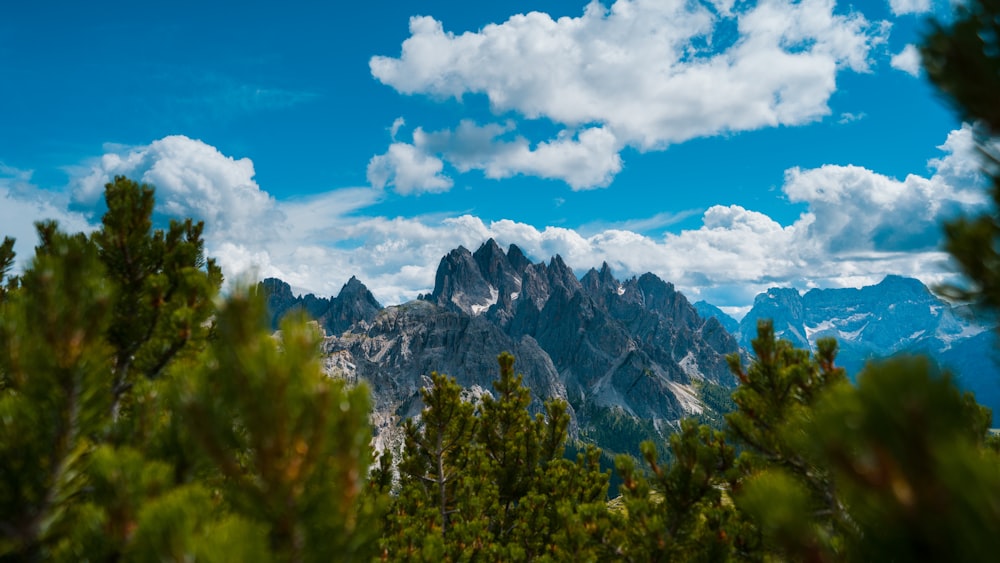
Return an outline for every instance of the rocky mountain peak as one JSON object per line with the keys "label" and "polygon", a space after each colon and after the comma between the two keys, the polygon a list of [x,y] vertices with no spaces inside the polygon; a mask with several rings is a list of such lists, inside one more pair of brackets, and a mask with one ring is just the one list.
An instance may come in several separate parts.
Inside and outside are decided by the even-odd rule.
{"label": "rocky mountain peak", "polygon": [[338,300],[365,303],[372,306],[377,309],[382,309],[381,305],[375,298],[366,285],[359,280],[353,275],[341,289],[337,297]]}
{"label": "rocky mountain peak", "polygon": [[460,246],[441,259],[436,273],[435,286],[429,300],[446,307],[456,308],[469,314],[480,314],[494,304],[498,296],[497,289],[484,278],[477,260],[469,250]]}
{"label": "rocky mountain peak", "polygon": [[329,309],[318,319],[327,331],[333,334],[341,334],[357,323],[371,323],[382,309],[381,305],[367,287],[353,275],[348,282],[344,285],[336,298],[332,300]]}
{"label": "rocky mountain peak", "polygon": [[486,272],[495,272],[500,268],[509,265],[506,255],[493,238],[490,238],[477,249],[472,255],[481,271],[488,280],[491,277]]}
{"label": "rocky mountain peak", "polygon": [[267,278],[260,282],[260,286],[265,292],[268,297],[277,301],[281,301],[294,300],[296,296],[293,293],[289,284],[277,278]]}
{"label": "rocky mountain peak", "polygon": [[370,322],[357,324],[326,339],[330,368],[346,376],[367,379],[376,393],[376,425],[391,433],[391,421],[419,411],[419,388],[431,370],[455,376],[461,384],[489,388],[497,353],[512,351],[540,406],[544,399],[559,397],[569,401],[574,426],[598,425],[609,416],[651,421],[654,428],[666,428],[679,418],[703,412],[694,381],[703,380],[728,386],[733,383],[724,355],[740,351],[733,338],[715,321],[704,323],[686,299],[671,285],[650,274],[619,283],[607,263],[588,272],[581,282],[560,255],[545,262],[531,263],[518,247],[511,245],[506,254],[495,240],[488,240],[474,252],[460,247],[448,253],[439,263],[433,292],[421,300],[384,309]]}
{"label": "rocky mountain peak", "polygon": [[302,310],[319,323],[322,328],[330,334],[338,334],[359,323],[370,323],[382,308],[381,304],[361,281],[353,276],[343,287],[336,298],[318,297],[310,293],[303,296],[294,296],[288,283],[269,277],[258,284],[258,290],[264,292],[272,327],[277,328],[282,318],[294,310]]}
{"label": "rocky mountain peak", "polygon": [[580,281],[584,291],[593,299],[607,308],[613,296],[621,296],[625,290],[621,283],[614,277],[608,264],[604,262],[600,270],[592,268],[583,276]]}
{"label": "rocky mountain peak", "polygon": [[885,276],[883,280],[874,287],[884,290],[901,291],[923,295],[930,295],[927,288],[920,280],[893,274]]}
{"label": "rocky mountain peak", "polygon": [[561,256],[557,254],[551,259],[546,271],[549,284],[553,288],[562,288],[568,295],[572,295],[582,290],[582,286],[570,267],[565,263]]}
{"label": "rocky mountain peak", "polygon": [[516,272],[523,272],[531,263],[530,261],[517,245],[511,244],[508,249],[507,254],[507,259]]}
{"label": "rocky mountain peak", "polygon": [[756,337],[758,320],[765,319],[772,319],[776,336],[789,340],[798,347],[809,346],[808,337],[805,326],[803,296],[795,288],[769,288],[767,292],[756,296],[753,307],[741,321],[739,327],[739,340],[749,348],[750,341]]}
{"label": "rocky mountain peak", "polygon": [[748,347],[755,336],[757,319],[772,318],[776,334],[801,347],[814,347],[818,338],[833,337],[838,341],[837,363],[853,376],[859,373],[868,361],[901,353],[925,353],[957,373],[959,385],[974,392],[981,403],[994,408],[1000,403],[1000,385],[993,350],[995,318],[977,318],[964,315],[962,310],[938,298],[919,280],[889,274],[877,285],[857,288],[812,289],[801,296],[793,289],[772,289],[756,298],[753,307],[740,323],[739,342]]}
{"label": "rocky mountain peak", "polygon": [[703,300],[693,303],[694,308],[702,318],[707,320],[714,317],[724,328],[728,332],[732,334],[738,333],[740,323],[717,307]]}
{"label": "rocky mountain peak", "polygon": [[[509,258],[495,241],[491,238],[476,251],[473,256],[484,279],[498,290],[501,298],[508,298],[512,294],[520,291],[521,279],[525,266],[519,268],[512,263]],[[520,259],[517,265],[521,265]]]}

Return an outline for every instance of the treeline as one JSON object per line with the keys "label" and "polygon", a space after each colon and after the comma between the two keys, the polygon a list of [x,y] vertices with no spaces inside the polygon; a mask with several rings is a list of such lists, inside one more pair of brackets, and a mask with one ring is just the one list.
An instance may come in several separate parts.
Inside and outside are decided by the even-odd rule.
{"label": "treeline", "polygon": [[[494,392],[473,402],[452,379],[435,373],[422,393],[425,407],[418,420],[406,421],[403,458],[371,460],[368,390],[323,375],[319,332],[303,316],[286,318],[277,336],[270,333],[263,296],[238,290],[222,298],[219,268],[203,257],[202,226],[188,221],[152,229],[153,189],[121,177],[106,186],[107,212],[99,229],[89,236],[62,233],[54,223],[39,224],[40,244],[22,276],[11,276],[13,240],[0,245],[0,558],[5,560],[266,561],[391,560],[433,561],[602,560],[986,560],[1000,547],[1000,456],[987,430],[991,414],[925,361],[914,357],[870,366],[852,386],[834,362],[836,342],[822,340],[814,354],[778,340],[766,322],[754,343],[755,362],[745,367],[733,356],[730,367],[740,380],[722,430],[687,419],[669,441],[670,463],[661,462],[654,443],[636,445],[644,459],[621,455],[614,461],[623,483],[607,502],[610,471],[601,471],[599,450],[586,446],[567,459],[567,404],[550,400],[535,417],[529,413],[530,393],[516,373],[513,356],[501,354]],[[714,389],[710,402],[727,404]]]}

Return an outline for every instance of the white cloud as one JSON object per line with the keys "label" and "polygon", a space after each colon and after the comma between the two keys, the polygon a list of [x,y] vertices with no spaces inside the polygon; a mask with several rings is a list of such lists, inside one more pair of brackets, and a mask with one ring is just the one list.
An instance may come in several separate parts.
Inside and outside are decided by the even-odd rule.
{"label": "white cloud", "polygon": [[661,212],[647,218],[633,219],[613,223],[598,221],[580,226],[578,230],[582,232],[597,232],[607,230],[623,230],[639,233],[660,230],[689,218],[703,213],[703,209],[692,209],[678,212]]}
{"label": "white cloud", "polygon": [[394,142],[399,131],[405,124],[405,119],[402,117],[397,117],[393,122],[390,128],[390,136]]}
{"label": "white cloud", "polygon": [[86,166],[85,171],[74,181],[72,196],[75,203],[84,208],[93,208],[102,198],[104,185],[120,174],[155,186],[158,212],[174,217],[189,217],[204,221],[209,232],[224,225],[228,235],[250,241],[263,241],[273,236],[273,226],[282,220],[276,212],[274,199],[256,184],[253,164],[248,158],[236,159],[224,155],[216,148],[203,142],[180,135],[164,137],[145,146],[112,150]]}
{"label": "white cloud", "polygon": [[443,160],[423,152],[413,145],[397,142],[390,145],[388,152],[372,157],[367,168],[367,179],[374,188],[381,189],[389,185],[394,186],[396,191],[402,194],[425,192],[441,192],[449,190],[453,184],[451,179],[442,175]]}
{"label": "white cloud", "polygon": [[612,134],[605,128],[587,128],[575,134],[564,129],[556,138],[531,147],[528,140],[520,136],[508,141],[501,138],[514,129],[513,123],[479,125],[464,119],[456,129],[428,132],[419,127],[413,132],[413,145],[405,145],[428,159],[438,153],[461,172],[480,169],[487,178],[498,179],[508,178],[520,174],[527,174],[545,178],[563,180],[575,190],[606,186],[621,169],[622,161],[618,153],[621,148]]}
{"label": "white cloud", "polygon": [[839,124],[843,125],[847,124],[864,119],[867,115],[863,112],[857,113],[843,112],[837,122]]}
{"label": "white cloud", "polygon": [[[415,253],[419,258],[406,262],[414,268],[414,280],[425,279],[423,289],[413,288],[408,294],[429,290],[437,258],[460,243],[473,249],[489,236],[504,244],[515,243],[536,260],[559,254],[579,273],[606,260],[620,277],[651,271],[674,283],[692,299],[705,299],[729,307],[746,306],[755,294],[772,286],[820,287],[849,287],[878,282],[887,273],[916,276],[932,284],[948,277],[947,256],[938,250],[941,222],[960,212],[980,207],[985,199],[970,127],[952,132],[941,148],[945,155],[929,161],[930,175],[911,174],[900,180],[854,165],[829,165],[807,170],[795,168],[788,170],[782,190],[792,202],[805,204],[806,210],[792,223],[784,226],[765,214],[736,205],[712,207],[703,213],[701,227],[655,238],[632,231],[646,223],[588,227],[589,234],[561,227],[538,228],[506,219],[486,224],[471,215],[444,222],[421,219],[367,220],[356,225],[354,235],[382,241],[374,254]],[[664,217],[653,217],[648,221],[661,222]]]}
{"label": "white cloud", "polygon": [[[510,146],[494,144],[477,168],[489,170],[492,165],[506,174],[525,173],[565,179],[578,188],[605,185],[621,166],[606,153],[627,146],[650,151],[694,138],[782,125],[799,125],[820,119],[831,112],[827,104],[841,69],[868,72],[870,50],[885,40],[888,23],[869,23],[860,13],[835,14],[833,0],[765,1],[751,7],[733,10],[733,2],[716,2],[714,7],[678,0],[618,0],[609,9],[593,1],[581,17],[553,19],[545,13],[533,12],[459,35],[445,31],[442,23],[428,16],[414,17],[398,58],[380,56],[370,59],[372,76],[402,93],[461,98],[465,94],[486,94],[496,113],[512,112],[528,118],[545,118],[579,133],[572,151],[602,151],[603,172],[573,176],[574,156],[540,167],[541,154],[509,160]],[[560,155],[571,148],[566,140],[574,134],[565,131],[560,138],[538,144],[538,154],[556,145]],[[736,24],[735,40],[725,29]],[[602,139],[584,139],[585,133]]]}
{"label": "white cloud", "polygon": [[94,228],[83,215],[67,210],[68,200],[63,194],[42,190],[31,183],[32,172],[9,167],[0,163],[0,241],[5,237],[16,238],[15,247],[17,267],[22,268],[33,254],[33,248],[39,243],[34,223],[43,220],[56,220],[64,230],[72,232],[88,232]]}
{"label": "white cloud", "polygon": [[921,14],[931,11],[931,0],[889,0],[890,7],[894,15],[899,16],[909,14]]}
{"label": "white cloud", "polygon": [[[251,185],[271,207],[265,214],[254,204],[211,213],[216,223],[207,223],[206,251],[218,259],[230,281],[247,275],[280,277],[295,287],[325,295],[335,295],[351,275],[357,275],[384,304],[403,302],[431,289],[440,257],[459,245],[474,249],[491,236],[504,245],[515,243],[536,261],[559,253],[578,274],[606,260],[620,278],[650,271],[671,282],[693,300],[704,299],[725,307],[746,307],[755,294],[772,286],[817,287],[848,287],[878,282],[887,273],[916,276],[928,282],[942,282],[948,275],[947,256],[938,250],[940,222],[959,212],[982,207],[985,198],[970,126],[952,132],[940,147],[944,155],[928,162],[930,173],[895,179],[858,166],[836,165],[787,170],[782,190],[789,200],[806,208],[792,224],[781,224],[765,214],[736,205],[711,207],[702,214],[701,227],[655,237],[633,231],[670,223],[675,217],[660,215],[630,223],[591,226],[577,229],[550,226],[541,228],[507,219],[486,223],[474,216],[367,217],[364,210],[382,199],[384,192],[370,188],[347,188],[293,201],[276,201],[254,183],[250,161],[233,159],[198,141],[174,140],[183,150],[166,150],[160,142],[129,150],[117,149],[100,161],[117,163],[94,169],[73,184],[82,201],[97,170],[121,173],[158,171],[168,187],[156,186],[176,211],[205,210],[202,200],[226,199],[218,193],[244,193]],[[30,185],[30,174],[0,169],[0,220],[9,233],[12,224],[15,235],[28,228],[32,220],[53,216],[68,221],[70,229],[89,228],[81,216],[65,212],[66,201]],[[241,237],[241,227],[266,217],[269,236]],[[206,182],[193,190],[191,178]],[[166,174],[183,166],[191,168],[182,173]]]}
{"label": "white cloud", "polygon": [[916,46],[912,44],[908,44],[902,51],[891,58],[890,63],[893,68],[903,71],[915,77],[919,76],[921,65],[921,56]]}

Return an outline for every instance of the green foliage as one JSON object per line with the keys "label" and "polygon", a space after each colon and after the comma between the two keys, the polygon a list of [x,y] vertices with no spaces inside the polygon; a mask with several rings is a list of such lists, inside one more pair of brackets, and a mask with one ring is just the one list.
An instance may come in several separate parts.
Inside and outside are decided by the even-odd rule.
{"label": "green foliage", "polygon": [[529,415],[530,393],[513,369],[513,357],[503,353],[498,359],[501,375],[494,385],[497,396],[484,396],[478,405],[462,399],[461,389],[452,378],[432,373],[431,386],[422,390],[425,407],[419,423],[406,422],[406,443],[400,468],[400,489],[392,503],[382,547],[384,555],[406,560],[486,560],[501,561],[564,557],[571,553],[596,558],[602,544],[596,530],[611,531],[605,501],[608,475],[599,469],[600,451],[590,447],[573,461],[563,458],[569,420],[566,404],[557,400],[545,404],[545,414]]}
{"label": "green foliage", "polygon": [[13,249],[15,239],[5,236],[3,241],[0,245],[0,301],[2,301],[7,292],[16,288],[17,279],[8,276],[9,272],[13,267],[16,254]]}
{"label": "green foliage", "polygon": [[870,554],[890,554],[901,560],[985,561],[995,556],[1000,519],[1000,455],[983,447],[990,419],[990,410],[975,403],[972,395],[959,393],[949,375],[938,373],[925,357],[893,359],[867,368],[859,376],[857,388],[842,386],[824,397],[806,431],[813,436],[818,456],[833,468],[839,492],[862,533],[849,537],[856,559],[870,558]]}
{"label": "green foliage", "polygon": [[650,442],[642,443],[642,451],[651,474],[647,477],[638,471],[629,456],[620,456],[618,460],[619,471],[623,474],[622,498],[628,521],[622,534],[622,551],[631,561],[717,561],[729,559],[741,542],[742,526],[727,493],[732,487],[737,474],[735,470],[735,451],[726,442],[722,433],[689,419],[682,422],[680,431],[669,438],[674,461],[666,467],[659,463],[654,445]]}
{"label": "green foliage", "polygon": [[[607,452],[616,455],[620,453],[630,455],[638,459],[643,456],[639,445],[646,440],[660,445],[663,439],[652,420],[635,419],[619,407],[604,407],[588,404],[582,411],[578,411],[578,417],[585,421],[580,431],[580,438],[588,442],[606,444]],[[669,455],[664,448],[660,450],[659,455]]]}
{"label": "green foliage", "polygon": [[996,0],[972,0],[957,5],[954,19],[947,25],[934,21],[921,49],[924,67],[930,79],[957,111],[961,119],[973,124],[985,171],[992,179],[990,191],[993,207],[977,216],[959,218],[945,225],[945,248],[971,283],[972,287],[949,286],[941,289],[948,296],[960,299],[971,299],[993,309],[1000,307],[1000,190],[1000,154],[996,140],[1000,130],[1000,105],[996,102],[1000,89],[1000,3]]}
{"label": "green foliage", "polygon": [[104,190],[108,210],[102,220],[102,226],[91,238],[107,268],[107,277],[118,289],[114,305],[115,322],[110,325],[107,339],[114,349],[113,399],[116,417],[120,397],[141,377],[157,377],[174,358],[184,352],[195,353],[207,334],[207,322],[214,310],[213,300],[222,281],[221,271],[214,261],[203,257],[202,223],[171,221],[167,230],[152,230],[154,191],[152,187],[117,176]]}
{"label": "green foliage", "polygon": [[[745,477],[745,494],[740,505],[751,519],[763,523],[761,529],[770,549],[792,558],[811,558],[819,551],[839,553],[839,539],[852,525],[826,464],[809,455],[807,449],[811,437],[803,431],[810,419],[816,402],[834,387],[848,384],[843,370],[834,366],[837,344],[831,339],[818,340],[816,354],[795,348],[790,342],[776,339],[771,321],[763,320],[758,323],[758,336],[752,342],[756,360],[744,371],[737,356],[729,356],[730,367],[740,383],[732,398],[739,409],[726,416],[731,434],[743,448],[738,463]],[[760,512],[762,505],[755,500],[772,497],[773,489],[787,485],[789,492],[787,506],[807,504],[810,508],[808,517],[799,519],[795,533],[789,533],[785,514],[775,512],[774,517]],[[797,541],[792,545],[785,541],[785,534]]]}
{"label": "green foliage", "polygon": [[[287,321],[279,341],[266,328],[263,302],[237,291],[217,308],[215,298],[222,278],[216,265],[202,257],[201,224],[173,223],[167,231],[151,230],[153,190],[120,177],[106,187],[108,210],[100,229],[90,236],[64,234],[53,221],[37,225],[41,243],[18,284],[7,278],[0,309],[0,560],[116,560],[297,561],[372,558],[386,499],[385,488],[365,485],[370,433],[366,420],[367,392],[324,377],[318,358],[318,337],[302,319]],[[6,277],[13,262],[12,240],[0,244],[0,277]]]}
{"label": "green foliage", "polygon": [[775,339],[765,323],[754,343],[759,357],[746,372],[739,372],[742,384],[733,397],[741,409],[728,417],[735,432],[747,446],[737,465],[743,474],[733,486],[736,504],[763,539],[760,553],[795,560],[926,560],[979,561],[991,558],[1000,529],[1000,458],[986,441],[991,412],[975,403],[973,396],[960,394],[947,374],[936,373],[926,358],[899,358],[869,365],[859,377],[857,387],[850,385],[832,365],[832,345],[825,344],[813,360]]}
{"label": "green foliage", "polygon": [[237,515],[265,526],[272,550],[293,560],[316,561],[359,553],[375,538],[365,536],[372,527],[356,513],[363,488],[371,434],[365,415],[369,409],[367,388],[347,389],[344,382],[324,376],[319,359],[320,334],[302,318],[287,318],[281,325],[280,341],[270,336],[265,306],[261,298],[236,293],[216,312],[215,338],[186,383],[192,384],[183,393],[183,414],[219,474],[224,498]]}
{"label": "green foliage", "polygon": [[76,499],[84,492],[87,457],[97,436],[103,432],[111,393],[107,375],[110,371],[109,348],[104,338],[111,318],[112,291],[102,280],[104,269],[96,252],[82,235],[70,236],[56,232],[54,225],[49,223],[46,243],[24,274],[24,283],[33,291],[14,291],[0,305],[0,370],[4,377],[4,387],[0,393],[0,526],[0,555],[6,552],[45,555],[45,548],[74,527]]}

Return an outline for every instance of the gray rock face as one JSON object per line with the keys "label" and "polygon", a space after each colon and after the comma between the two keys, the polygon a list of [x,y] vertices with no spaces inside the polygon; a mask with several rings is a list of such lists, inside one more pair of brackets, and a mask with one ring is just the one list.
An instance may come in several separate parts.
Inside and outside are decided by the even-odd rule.
{"label": "gray rock face", "polygon": [[736,334],[739,330],[739,322],[729,315],[717,307],[705,301],[699,301],[693,304],[693,305],[701,317],[705,319],[714,318],[719,321],[725,330],[731,334]]}
{"label": "gray rock face", "polygon": [[268,278],[258,284],[258,290],[265,292],[272,329],[276,329],[282,318],[294,310],[304,310],[311,318],[315,319],[328,334],[339,334],[359,323],[371,323],[382,308],[371,292],[354,276],[343,286],[337,297],[330,299],[308,294],[304,296],[295,296],[287,283],[274,278]]}
{"label": "gray rock face", "polygon": [[619,283],[605,264],[600,271],[591,270],[580,281],[559,256],[533,265],[515,245],[505,252],[491,239],[473,253],[461,247],[447,254],[439,264],[433,293],[419,300],[379,311],[375,317],[333,334],[325,342],[329,370],[349,379],[368,381],[373,391],[380,446],[393,447],[400,441],[395,425],[422,409],[419,391],[432,371],[451,375],[467,388],[491,389],[497,374],[496,357],[505,350],[514,354],[518,371],[532,391],[535,409],[549,398],[562,398],[570,404],[573,431],[591,424],[592,414],[609,410],[665,428],[704,409],[694,385],[699,379],[728,386],[734,384],[724,361],[725,354],[740,351],[737,343],[715,319],[704,320],[673,286],[650,274]]}

